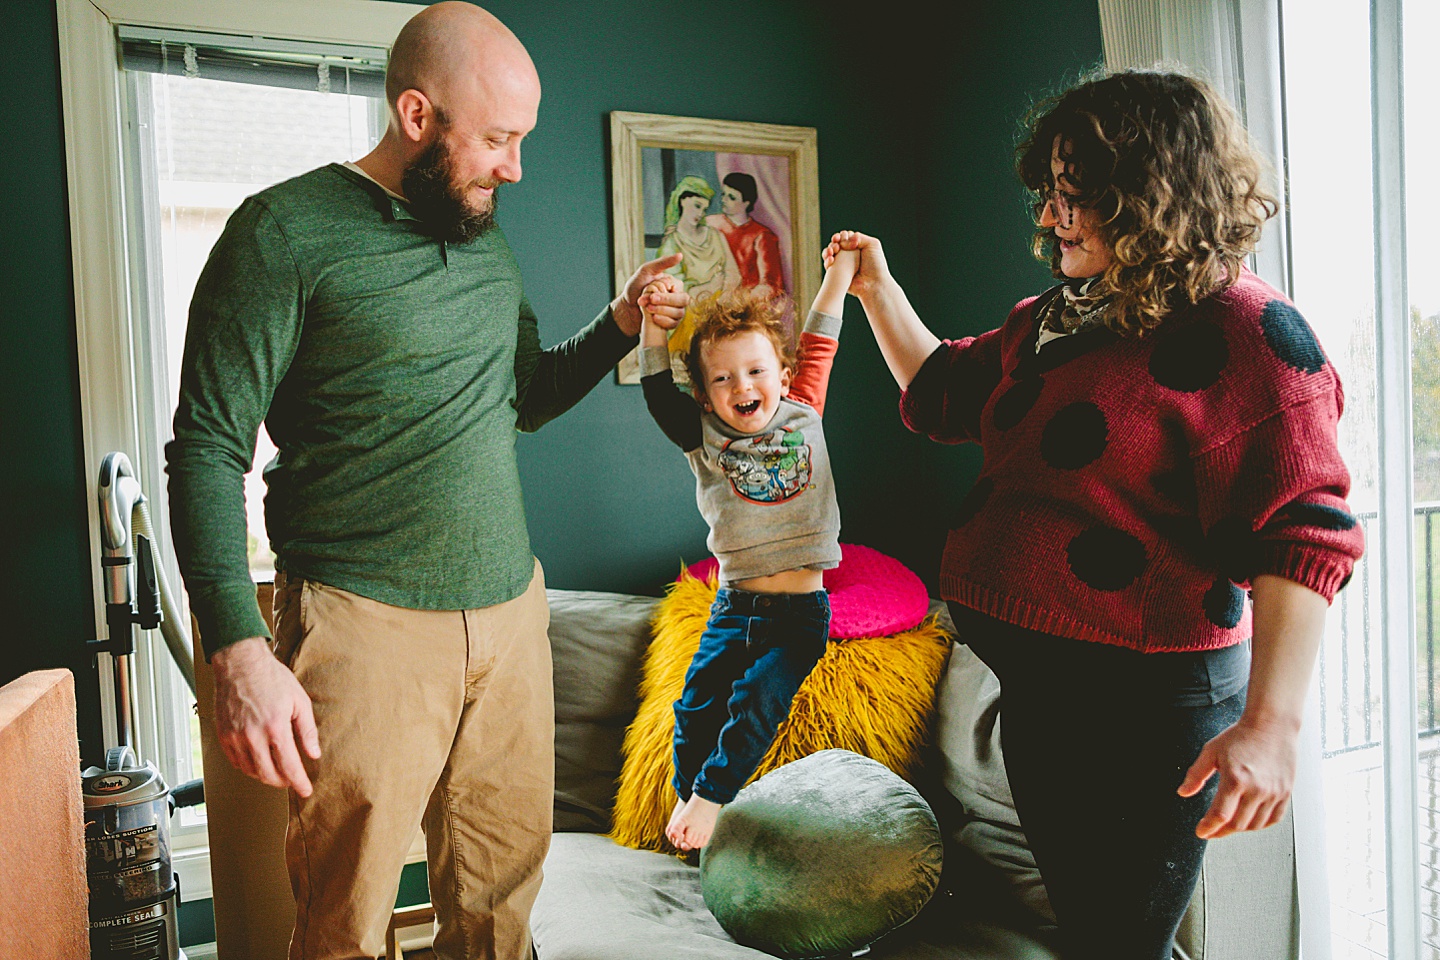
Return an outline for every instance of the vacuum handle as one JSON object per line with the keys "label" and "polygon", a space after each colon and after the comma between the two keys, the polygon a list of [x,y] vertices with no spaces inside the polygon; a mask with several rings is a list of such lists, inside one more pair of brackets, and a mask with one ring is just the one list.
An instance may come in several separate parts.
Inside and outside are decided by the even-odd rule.
{"label": "vacuum handle", "polygon": [[116,773],[126,769],[135,769],[138,765],[136,757],[131,746],[127,744],[121,744],[107,750],[106,757],[106,773]]}
{"label": "vacuum handle", "polygon": [[150,630],[158,627],[162,619],[160,586],[157,578],[155,557],[150,538],[140,534],[135,535],[137,571],[136,593],[137,607],[136,622],[141,629]]}

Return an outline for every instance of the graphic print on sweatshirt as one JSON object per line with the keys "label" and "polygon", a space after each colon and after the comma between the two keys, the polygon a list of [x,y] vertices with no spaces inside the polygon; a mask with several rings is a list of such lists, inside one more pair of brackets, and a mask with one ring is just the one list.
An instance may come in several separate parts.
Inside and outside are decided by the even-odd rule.
{"label": "graphic print on sweatshirt", "polygon": [[791,428],[781,427],[772,432],[728,441],[719,454],[719,464],[737,495],[751,502],[762,504],[777,504],[790,500],[809,488],[812,474],[812,448],[805,443],[803,433]]}

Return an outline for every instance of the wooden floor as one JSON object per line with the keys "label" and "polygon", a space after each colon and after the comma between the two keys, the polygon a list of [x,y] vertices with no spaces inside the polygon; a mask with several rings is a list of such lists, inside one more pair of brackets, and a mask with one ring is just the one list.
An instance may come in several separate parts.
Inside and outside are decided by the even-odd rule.
{"label": "wooden floor", "polygon": [[[1327,853],[1332,895],[1333,960],[1383,960],[1387,953],[1384,808],[1384,785],[1377,748],[1325,760],[1326,818],[1329,841]],[[1422,954],[1419,960],[1440,960],[1440,744],[1433,737],[1421,742],[1419,791]]]}

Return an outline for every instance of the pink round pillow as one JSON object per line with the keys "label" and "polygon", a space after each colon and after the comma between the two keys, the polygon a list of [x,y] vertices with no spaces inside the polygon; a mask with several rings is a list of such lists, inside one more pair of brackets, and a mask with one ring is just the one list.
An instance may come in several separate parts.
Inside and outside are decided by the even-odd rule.
{"label": "pink round pillow", "polygon": [[[920,578],[897,560],[869,547],[841,543],[842,559],[838,567],[824,571],[824,585],[829,595],[832,611],[830,638],[836,640],[864,637],[880,637],[911,630],[921,623],[929,609],[929,596]],[[708,580],[718,570],[718,561],[711,557],[691,565],[686,572],[701,580]]]}

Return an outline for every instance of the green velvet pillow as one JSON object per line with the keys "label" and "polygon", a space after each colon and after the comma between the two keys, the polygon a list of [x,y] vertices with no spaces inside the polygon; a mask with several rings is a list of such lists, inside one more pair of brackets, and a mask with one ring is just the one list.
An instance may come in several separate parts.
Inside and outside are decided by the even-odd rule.
{"label": "green velvet pillow", "polygon": [[737,942],[792,960],[852,955],[915,917],[937,889],[942,865],[942,839],[933,813],[915,789],[879,763],[847,750],[824,750],[774,770],[741,791],[736,800],[722,809],[714,833],[701,855],[700,870],[704,901],[721,925]]}

